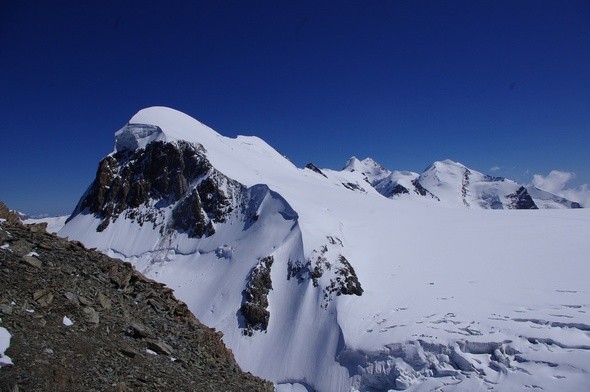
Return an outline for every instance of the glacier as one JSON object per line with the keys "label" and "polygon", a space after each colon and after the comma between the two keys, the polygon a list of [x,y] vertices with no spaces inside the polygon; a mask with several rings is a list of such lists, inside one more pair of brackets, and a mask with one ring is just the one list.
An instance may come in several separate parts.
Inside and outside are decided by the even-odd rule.
{"label": "glacier", "polygon": [[[221,331],[242,369],[275,382],[278,391],[381,391],[394,390],[427,391],[468,391],[482,388],[499,391],[542,390],[576,391],[590,385],[590,263],[589,256],[590,209],[509,209],[513,199],[506,198],[520,187],[512,181],[490,178],[453,161],[438,161],[423,173],[387,171],[374,161],[351,159],[343,170],[298,168],[257,136],[227,138],[187,115],[169,108],[154,107],[141,110],[117,133],[114,151],[110,155],[112,181],[122,181],[126,168],[157,143],[179,149],[186,143],[209,164],[171,198],[143,198],[141,204],[114,210],[107,220],[82,202],[58,234],[133,263],[144,274],[168,285],[202,322]],[[214,178],[219,192],[227,197],[229,207],[220,220],[203,213],[213,229],[198,236],[182,230],[174,230],[176,209],[208,178]],[[265,310],[270,314],[266,327],[246,334],[241,310],[245,292],[261,260],[272,257]],[[543,193],[544,207],[564,203]],[[409,191],[395,194],[391,190],[398,184]],[[419,196],[417,183],[433,196]],[[210,193],[199,193],[203,205]],[[154,217],[144,223],[137,217]]]}

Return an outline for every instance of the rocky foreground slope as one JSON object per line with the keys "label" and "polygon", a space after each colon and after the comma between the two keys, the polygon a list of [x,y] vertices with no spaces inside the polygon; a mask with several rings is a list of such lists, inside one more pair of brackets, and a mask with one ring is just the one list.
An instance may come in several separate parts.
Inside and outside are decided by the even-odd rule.
{"label": "rocky foreground slope", "polygon": [[0,368],[0,391],[235,391],[273,391],[272,384],[241,371],[235,361],[232,353],[221,343],[221,334],[201,324],[189,311],[186,305],[175,298],[171,290],[139,274],[131,265],[86,248],[77,242],[71,242],[46,233],[43,226],[24,226],[0,202],[0,327],[11,333],[10,346],[3,355],[14,363]]}

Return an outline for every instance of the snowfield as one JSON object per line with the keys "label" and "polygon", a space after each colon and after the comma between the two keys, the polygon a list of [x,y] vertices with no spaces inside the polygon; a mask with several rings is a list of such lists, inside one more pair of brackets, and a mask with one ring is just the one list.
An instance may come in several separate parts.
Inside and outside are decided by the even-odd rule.
{"label": "snowfield", "polygon": [[[578,391],[590,388],[590,209],[497,210],[476,208],[482,200],[477,190],[486,179],[476,172],[462,194],[447,184],[467,178],[453,161],[438,162],[439,174],[430,171],[431,192],[444,193],[446,202],[403,194],[388,199],[367,181],[390,179],[408,187],[419,175],[407,172],[374,172],[369,180],[355,161],[344,171],[299,169],[257,137],[227,138],[184,114],[168,108],[157,107],[141,110],[116,135],[115,152],[140,149],[154,141],[174,143],[180,140],[202,145],[214,169],[245,186],[246,208],[232,212],[224,223],[215,224],[215,234],[192,239],[185,233],[158,230],[172,218],[173,205],[160,206],[159,224],[140,224],[122,213],[101,232],[96,232],[102,219],[86,211],[72,216],[58,234],[133,263],[141,272],[170,286],[202,322],[221,331],[242,369],[277,383],[277,391],[469,391],[477,390],[508,391]],[[272,257],[267,309],[270,315],[266,330],[245,334],[240,310],[245,288],[264,257]],[[515,190],[514,182],[502,182],[497,187],[499,200],[506,205],[504,186]],[[352,282],[354,274],[361,286],[337,290],[341,281]],[[137,210],[150,210],[159,204],[141,205]],[[548,207],[552,197],[542,194]]]}
{"label": "snowfield", "polygon": [[0,368],[6,366],[13,365],[11,358],[5,355],[5,351],[9,348],[10,344],[11,334],[4,328],[0,326]]}

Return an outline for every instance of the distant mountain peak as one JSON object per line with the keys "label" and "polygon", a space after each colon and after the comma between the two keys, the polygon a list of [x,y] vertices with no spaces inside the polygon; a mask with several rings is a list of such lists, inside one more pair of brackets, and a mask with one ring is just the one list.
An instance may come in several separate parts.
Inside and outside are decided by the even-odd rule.
{"label": "distant mountain peak", "polygon": [[388,198],[406,197],[415,198],[423,198],[451,206],[461,206],[469,208],[498,209],[571,208],[580,208],[579,204],[546,192],[519,184],[514,181],[500,177],[491,176],[470,168],[459,162],[448,158],[435,161],[420,174],[407,171],[392,171],[385,168],[369,157],[362,160],[352,157],[348,161],[343,171],[356,172],[361,174],[364,180],[370,184],[379,193]]}
{"label": "distant mountain peak", "polygon": [[370,157],[360,160],[353,156],[347,162],[343,169],[343,171],[357,172],[362,173],[366,181],[372,184],[379,180],[380,180],[392,173]]}
{"label": "distant mountain peak", "polygon": [[342,170],[351,171],[355,171],[357,167],[361,164],[361,161],[355,156],[353,156],[349,158],[345,164]]}
{"label": "distant mountain peak", "polygon": [[424,171],[440,170],[444,170],[450,168],[466,168],[466,166],[459,162],[449,159],[443,159],[445,160],[440,160],[434,161],[431,165],[427,167]]}
{"label": "distant mountain peak", "polygon": [[439,163],[447,165],[450,165],[465,166],[461,163],[453,160],[446,158],[448,159],[445,159],[437,162]]}

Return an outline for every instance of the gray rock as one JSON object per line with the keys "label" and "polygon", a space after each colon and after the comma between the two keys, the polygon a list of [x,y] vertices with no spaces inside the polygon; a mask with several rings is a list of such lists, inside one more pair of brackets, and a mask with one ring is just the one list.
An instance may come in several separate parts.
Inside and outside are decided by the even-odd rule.
{"label": "gray rock", "polygon": [[112,301],[106,296],[102,293],[99,293],[98,296],[98,300],[101,305],[103,308],[104,309],[111,309],[112,305]]}
{"label": "gray rock", "polygon": [[11,305],[5,304],[1,304],[0,307],[0,312],[6,315],[11,315],[13,311],[13,307]]}
{"label": "gray rock", "polygon": [[151,331],[148,328],[142,324],[137,323],[134,323],[130,324],[129,329],[130,335],[136,338],[142,338],[151,337],[152,335]]}
{"label": "gray rock", "polygon": [[23,256],[27,254],[33,250],[32,245],[28,242],[24,240],[20,239],[10,244],[10,248],[13,252],[19,256]]}
{"label": "gray rock", "polygon": [[48,225],[46,222],[42,222],[40,223],[30,224],[26,226],[28,227],[30,231],[37,233],[42,233],[46,232],[47,226]]}
{"label": "gray rock", "polygon": [[46,295],[49,291],[45,289],[41,289],[36,291],[33,293],[33,300],[37,301],[40,298]]}
{"label": "gray rock", "polygon": [[25,255],[22,257],[22,261],[31,266],[37,268],[42,268],[42,262],[37,258],[33,256],[29,256]]}
{"label": "gray rock", "polygon": [[39,244],[39,246],[40,248],[46,250],[52,250],[53,248],[53,247],[50,243],[44,242],[43,242]]}
{"label": "gray rock", "polygon": [[93,305],[93,301],[83,296],[79,295],[78,294],[78,299],[81,304],[85,306],[89,306]]}
{"label": "gray rock", "polygon": [[97,311],[91,307],[86,307],[82,309],[86,317],[86,321],[90,323],[97,324],[99,323],[99,315]]}
{"label": "gray rock", "polygon": [[75,294],[71,292],[66,292],[64,295],[69,301],[77,305],[79,304],[78,296]]}
{"label": "gray rock", "polygon": [[54,298],[54,297],[53,293],[49,290],[45,289],[34,291],[33,298],[37,303],[40,307],[45,307],[51,304]]}
{"label": "gray rock", "polygon": [[164,355],[171,355],[173,350],[171,346],[162,341],[148,341],[147,344],[147,348],[159,354]]}

